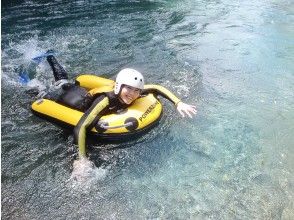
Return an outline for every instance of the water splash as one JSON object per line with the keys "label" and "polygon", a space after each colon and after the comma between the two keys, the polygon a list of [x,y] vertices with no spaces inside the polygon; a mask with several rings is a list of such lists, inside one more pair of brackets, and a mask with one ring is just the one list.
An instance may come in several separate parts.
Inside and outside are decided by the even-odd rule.
{"label": "water splash", "polygon": [[[32,37],[32,38],[18,42],[10,42],[8,46],[2,54],[2,76],[6,78],[5,82],[19,86],[19,83],[26,85],[29,81],[29,79],[35,78],[45,72],[49,67],[43,63],[39,64],[33,62],[32,58],[38,55],[45,50],[42,46],[42,41],[39,40],[38,37]],[[25,74],[25,78],[21,76]]]}
{"label": "water splash", "polygon": [[37,56],[45,50],[43,48],[39,46],[40,42],[38,39],[38,37],[34,37],[28,40],[17,44],[13,43],[10,44],[11,48],[13,48],[20,54],[21,54],[24,61],[24,62],[29,63],[30,63],[32,58]]}
{"label": "water splash", "polygon": [[37,79],[33,79],[27,83],[27,86],[30,88],[36,88],[39,90],[37,91],[42,91],[46,89],[46,85],[41,82]]}
{"label": "water splash", "polygon": [[107,169],[97,168],[92,161],[91,161],[86,158],[82,158],[82,159],[75,160],[73,164],[73,171],[70,178],[70,182],[72,183],[73,187],[77,187],[78,188],[82,186],[85,190],[85,188],[89,188],[92,184],[94,182],[100,181],[104,179],[105,178],[107,173]]}

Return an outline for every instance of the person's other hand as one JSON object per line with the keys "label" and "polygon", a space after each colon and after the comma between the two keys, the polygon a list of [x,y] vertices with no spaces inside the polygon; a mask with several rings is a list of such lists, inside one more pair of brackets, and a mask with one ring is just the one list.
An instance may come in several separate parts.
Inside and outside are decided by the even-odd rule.
{"label": "person's other hand", "polygon": [[196,106],[191,105],[181,102],[180,101],[177,105],[177,111],[182,115],[180,116],[185,117],[187,114],[191,119],[192,117],[192,115],[196,115],[197,112],[196,107]]}

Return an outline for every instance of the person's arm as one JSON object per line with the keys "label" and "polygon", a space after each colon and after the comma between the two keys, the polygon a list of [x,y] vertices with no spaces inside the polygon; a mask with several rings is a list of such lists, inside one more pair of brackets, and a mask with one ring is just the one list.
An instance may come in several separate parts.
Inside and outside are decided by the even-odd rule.
{"label": "person's arm", "polygon": [[183,117],[185,117],[185,115],[188,115],[191,119],[193,114],[195,115],[197,113],[196,106],[187,104],[183,102],[175,95],[170,91],[164,87],[159,85],[145,85],[144,87],[143,94],[146,93],[154,93],[164,97],[174,103],[178,111],[181,115]]}
{"label": "person's arm", "polygon": [[86,157],[86,132],[88,127],[95,121],[100,117],[102,116],[102,114],[107,108],[109,104],[109,99],[105,96],[103,96],[96,99],[88,110],[83,115],[74,129],[74,136],[75,140],[78,144],[79,150],[79,157],[81,158]]}

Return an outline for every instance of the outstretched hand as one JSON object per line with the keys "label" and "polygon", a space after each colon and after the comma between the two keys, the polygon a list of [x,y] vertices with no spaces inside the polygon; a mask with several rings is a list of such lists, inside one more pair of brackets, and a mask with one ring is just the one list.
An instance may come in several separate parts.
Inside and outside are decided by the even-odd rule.
{"label": "outstretched hand", "polygon": [[182,115],[180,116],[185,117],[187,114],[191,119],[192,117],[192,115],[196,115],[197,112],[196,107],[196,106],[191,105],[181,102],[180,101],[177,105],[177,111]]}

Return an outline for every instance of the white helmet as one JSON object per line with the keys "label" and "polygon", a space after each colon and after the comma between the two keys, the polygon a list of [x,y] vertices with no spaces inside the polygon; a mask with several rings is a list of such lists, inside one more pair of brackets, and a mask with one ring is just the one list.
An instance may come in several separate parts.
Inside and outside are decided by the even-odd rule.
{"label": "white helmet", "polygon": [[144,78],[141,73],[136,70],[130,68],[126,68],[126,69],[121,70],[118,74],[116,78],[114,93],[117,94],[119,94],[122,85],[127,85],[132,87],[137,88],[142,90],[144,87]]}

